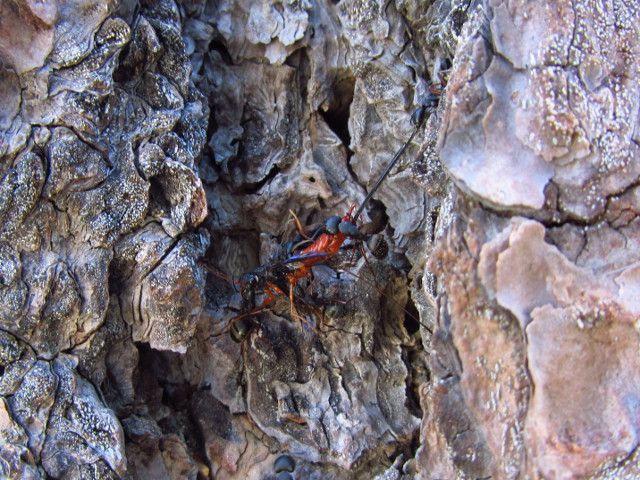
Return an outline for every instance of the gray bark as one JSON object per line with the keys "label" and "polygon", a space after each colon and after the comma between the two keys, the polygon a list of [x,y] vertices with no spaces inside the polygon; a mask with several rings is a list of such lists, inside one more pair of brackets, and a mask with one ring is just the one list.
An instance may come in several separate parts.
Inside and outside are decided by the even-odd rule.
{"label": "gray bark", "polygon": [[[433,2],[175,0],[43,3],[15,0],[0,4],[0,476],[4,478],[286,478],[285,467],[295,478],[384,479],[635,478],[638,474],[640,373],[638,228],[640,162],[639,7],[631,0],[559,2],[437,0]],[[305,298],[296,292],[293,311],[286,293],[249,317],[240,315],[241,297],[233,280],[273,260],[297,231],[291,212],[306,226],[359,206],[393,155],[415,130],[408,119],[450,66],[440,101],[370,203],[359,225],[366,231],[380,230],[391,247],[386,259],[363,258],[352,240],[304,285]],[[227,333],[232,324],[243,320],[255,325],[239,344]],[[294,463],[282,468],[285,453]]]}

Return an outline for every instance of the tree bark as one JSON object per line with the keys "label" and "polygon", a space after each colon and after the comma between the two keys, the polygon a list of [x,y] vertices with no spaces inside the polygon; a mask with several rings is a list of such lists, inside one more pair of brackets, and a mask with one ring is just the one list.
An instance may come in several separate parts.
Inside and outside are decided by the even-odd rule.
{"label": "tree bark", "polygon": [[[634,1],[395,1],[164,0],[42,3],[17,0],[0,4],[0,476],[4,478],[217,478],[256,478],[417,479],[631,478],[640,474],[638,464],[639,335],[640,87],[638,83],[640,11]],[[281,265],[283,248],[301,226],[319,223],[361,204],[392,157],[417,129],[417,134],[367,206],[358,224],[363,233],[382,233],[391,250],[384,259],[375,259],[353,239],[300,283],[291,300],[287,292],[247,315],[237,279],[261,266]],[[413,111],[429,100],[426,121],[417,128],[410,121]],[[239,343],[228,333],[247,326]]]}

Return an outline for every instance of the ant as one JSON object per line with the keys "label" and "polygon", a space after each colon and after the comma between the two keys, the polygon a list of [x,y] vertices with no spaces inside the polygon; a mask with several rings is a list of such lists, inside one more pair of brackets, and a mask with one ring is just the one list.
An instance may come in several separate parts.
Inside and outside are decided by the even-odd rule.
{"label": "ant", "polygon": [[[432,113],[437,108],[444,89],[447,85],[451,70],[448,69],[439,71],[438,75],[440,82],[433,84],[428,87],[428,93],[421,106],[414,111],[411,116],[411,123],[416,127],[416,131],[426,118],[428,113]],[[413,137],[413,134],[407,143],[402,147],[404,148],[410,142]]]}
{"label": "ant", "polygon": [[[440,75],[441,83],[432,85],[424,102],[411,116],[411,121],[415,128],[410,137],[395,154],[354,214],[354,203],[345,216],[332,216],[324,222],[306,229],[309,233],[305,232],[297,217],[292,213],[298,228],[296,236],[285,246],[286,256],[283,260],[262,265],[251,272],[243,275],[240,280],[240,292],[242,299],[241,315],[231,321],[229,327],[232,338],[236,341],[241,341],[258,323],[250,318],[263,310],[279,295],[285,295],[287,289],[291,316],[300,320],[316,333],[316,328],[304,317],[298,314],[295,308],[296,302],[304,308],[316,313],[315,307],[309,303],[301,301],[305,296],[299,284],[300,279],[312,277],[312,267],[334,257],[348,238],[366,243],[369,250],[378,259],[384,258],[388,253],[388,244],[381,234],[366,235],[355,225],[365,207],[411,142],[428,115],[434,111],[437,106],[447,79],[442,71]],[[256,298],[258,291],[266,296],[260,305],[256,306]]]}

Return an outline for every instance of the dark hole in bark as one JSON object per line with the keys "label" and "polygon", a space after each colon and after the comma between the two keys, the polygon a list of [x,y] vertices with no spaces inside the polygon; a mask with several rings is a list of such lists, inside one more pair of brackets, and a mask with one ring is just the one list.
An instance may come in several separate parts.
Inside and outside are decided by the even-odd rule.
{"label": "dark hole in bark", "polygon": [[419,317],[419,313],[415,305],[411,299],[408,299],[407,303],[405,306],[405,311],[404,324],[405,328],[410,335],[412,335],[418,332],[420,328]]}
{"label": "dark hole in bark", "polygon": [[347,149],[351,142],[351,138],[348,126],[350,107],[353,100],[355,84],[355,78],[350,77],[346,77],[336,83],[333,92],[334,100],[326,111],[320,110],[319,112],[330,128],[340,139]]}
{"label": "dark hole in bark", "polygon": [[377,200],[371,199],[368,203],[366,210],[368,215],[371,220],[368,224],[364,225],[361,230],[365,233],[370,234],[374,234],[382,232],[388,224],[389,217],[386,213],[386,209],[383,203]]}
{"label": "dark hole in bark", "polygon": [[129,44],[124,47],[119,56],[118,66],[114,71],[113,76],[113,80],[118,83],[125,83],[133,79],[136,74],[136,69],[127,66],[123,60],[126,59],[129,54],[131,46]]}
{"label": "dark hole in bark", "polygon": [[165,195],[165,188],[159,175],[150,179],[149,197],[150,207],[150,211],[157,210],[169,212],[171,208],[171,204]]}
{"label": "dark hole in bark", "polygon": [[217,41],[214,41],[209,44],[209,51],[213,50],[219,53],[226,64],[233,65],[233,61],[231,56],[228,50],[225,45],[221,42]]}

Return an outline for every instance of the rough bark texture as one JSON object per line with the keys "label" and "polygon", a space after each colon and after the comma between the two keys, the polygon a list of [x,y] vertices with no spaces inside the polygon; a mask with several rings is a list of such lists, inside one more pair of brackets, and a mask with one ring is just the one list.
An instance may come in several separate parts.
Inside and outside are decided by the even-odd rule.
{"label": "rough bark texture", "polygon": [[[0,3],[0,478],[284,479],[281,454],[292,458],[294,479],[520,479],[637,478],[640,419],[640,186],[640,9],[636,1],[407,1],[151,0],[41,2],[16,0]],[[327,265],[317,267],[307,291],[315,306],[300,299],[295,307],[318,331],[296,318],[285,295],[251,318],[256,326],[237,344],[226,331],[239,314],[240,297],[230,280],[272,260],[295,232],[291,210],[305,226],[345,212],[362,201],[394,153],[414,131],[408,119],[443,70],[452,67],[440,102],[365,212],[366,228],[383,232],[392,249],[386,260],[363,259],[356,248],[345,248]]]}

